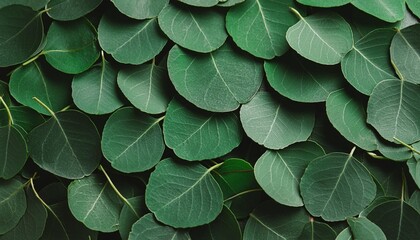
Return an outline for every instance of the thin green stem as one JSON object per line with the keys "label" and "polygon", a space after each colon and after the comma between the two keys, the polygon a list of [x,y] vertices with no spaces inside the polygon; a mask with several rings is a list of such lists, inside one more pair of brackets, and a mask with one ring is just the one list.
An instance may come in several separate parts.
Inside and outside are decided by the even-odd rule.
{"label": "thin green stem", "polygon": [[25,66],[37,60],[40,56],[44,54],[44,52],[40,52],[40,53],[31,58],[23,63],[22,66]]}
{"label": "thin green stem", "polygon": [[14,121],[10,110],[3,98],[3,97],[0,96],[0,101],[4,106],[8,115],[8,122],[9,126],[10,126],[14,124]]}
{"label": "thin green stem", "polygon": [[56,118],[56,116],[54,112],[44,103],[36,97],[33,97],[33,99],[37,102],[43,107],[55,118]]}
{"label": "thin green stem", "polygon": [[406,147],[415,153],[419,155],[420,155],[420,151],[414,148],[406,143],[399,139],[394,137],[394,141],[395,140],[399,143]]}
{"label": "thin green stem", "polygon": [[300,11],[298,11],[294,8],[293,7],[289,7],[289,8],[299,19],[303,19],[303,16],[298,12]]}
{"label": "thin green stem", "polygon": [[140,218],[139,214],[136,211],[129,201],[124,197],[116,187],[105,170],[102,166],[103,165],[99,165],[98,169],[103,172],[107,180],[114,191],[123,202],[133,211],[136,216],[136,217]]}
{"label": "thin green stem", "polygon": [[211,167],[206,171],[209,172],[210,172],[218,168],[222,165],[223,165],[223,162],[219,163]]}
{"label": "thin green stem", "polygon": [[45,9],[39,12],[38,14],[41,14],[46,13],[50,10],[52,9],[50,8],[45,8]]}
{"label": "thin green stem", "polygon": [[386,157],[378,155],[372,152],[367,152],[369,156],[370,156],[375,159],[388,159]]}
{"label": "thin green stem", "polygon": [[164,120],[165,116],[161,116],[163,117],[158,118],[156,122],[157,123],[162,122],[160,121]]}
{"label": "thin green stem", "polygon": [[263,191],[263,190],[259,188],[260,189],[252,189],[241,192],[230,197],[224,200],[224,202],[230,201],[231,200],[242,195],[244,195],[248,193]]}
{"label": "thin green stem", "polygon": [[353,156],[354,153],[356,149],[355,145],[351,150],[350,154],[348,155]]}
{"label": "thin green stem", "polygon": [[72,106],[70,105],[67,106],[60,110],[60,112],[63,112],[67,110]]}

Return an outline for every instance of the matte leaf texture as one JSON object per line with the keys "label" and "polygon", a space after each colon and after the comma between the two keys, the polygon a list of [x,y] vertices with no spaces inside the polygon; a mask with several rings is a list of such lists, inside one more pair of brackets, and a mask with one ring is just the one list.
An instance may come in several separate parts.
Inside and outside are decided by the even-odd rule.
{"label": "matte leaf texture", "polygon": [[68,21],[77,19],[83,16],[92,11],[101,4],[102,0],[91,0],[87,2],[83,0],[50,0],[46,6],[48,10],[47,13],[52,19],[62,21]]}
{"label": "matte leaf texture", "polygon": [[310,6],[319,7],[324,7],[324,8],[341,6],[347,4],[351,2],[353,0],[326,0],[322,1],[314,0],[297,0],[299,3]]}
{"label": "matte leaf texture", "polygon": [[0,234],[6,233],[13,229],[18,224],[20,220],[24,215],[27,208],[27,204],[26,197],[23,184],[17,180],[13,179],[8,180],[4,180],[0,179],[0,212],[2,217],[0,219]]}
{"label": "matte leaf texture", "polygon": [[385,235],[381,229],[375,224],[365,217],[360,217],[358,218],[351,218],[347,219],[347,221],[350,227],[352,234],[355,239],[364,239],[381,240],[385,240],[387,239]]}
{"label": "matte leaf texture", "polygon": [[242,132],[239,120],[235,113],[212,113],[197,109],[192,105],[180,100],[174,99],[169,104],[163,125],[164,138],[166,146],[174,150],[175,154],[179,157],[183,159],[192,161],[197,160],[212,159],[223,155],[231,151],[240,144],[242,137]]}
{"label": "matte leaf texture", "polygon": [[142,0],[136,1],[116,0],[111,0],[117,9],[122,13],[127,16],[131,18],[137,19],[139,20],[152,18],[157,17],[160,12],[169,2],[169,0]]}
{"label": "matte leaf texture", "polygon": [[197,163],[183,163],[170,159],[165,159],[158,164],[155,171],[151,175],[146,190],[146,205],[159,221],[176,228],[194,227],[212,222],[221,213],[223,205],[223,194],[219,186],[210,173],[213,168],[208,169]]}
{"label": "matte leaf texture", "polygon": [[335,240],[337,235],[333,229],[328,225],[326,223],[318,222],[311,220],[310,222],[306,224],[299,238],[299,240],[305,240],[309,239],[314,240]]}
{"label": "matte leaf texture", "polygon": [[133,224],[138,221],[140,216],[144,216],[147,212],[147,209],[145,205],[145,201],[144,196],[137,196],[139,197],[134,197],[126,200],[130,203],[131,207],[125,203],[120,213],[119,220],[119,232],[122,239],[128,239],[130,233],[132,228]]}
{"label": "matte leaf texture", "polygon": [[242,3],[246,0],[228,0],[226,1],[219,1],[219,4],[216,6],[225,7],[231,7],[238,4]]}
{"label": "matte leaf texture", "polygon": [[[13,118],[13,121],[14,125],[21,127],[23,130],[29,133],[32,129],[43,123],[45,121],[43,117],[37,112],[34,110],[28,107],[24,106],[10,106],[9,109]],[[0,109],[0,126],[4,126],[8,125],[9,118],[6,109]]]}
{"label": "matte leaf texture", "polygon": [[[420,188],[420,155],[418,154],[414,154],[414,157],[410,159],[407,161],[407,165],[409,169],[409,173],[411,174],[412,178],[419,188]],[[420,149],[420,142],[418,142],[414,144],[413,143],[412,147],[417,150]]]}
{"label": "matte leaf texture", "polygon": [[81,19],[69,22],[62,22],[54,21],[49,28],[46,38],[46,44],[42,52],[45,56],[47,62],[60,71],[71,74],[78,74],[90,68],[95,63],[99,56],[99,50],[96,37],[96,30],[93,28],[91,23],[86,19],[81,18]]}
{"label": "matte leaf texture", "polygon": [[418,98],[418,94],[420,91],[420,86],[406,81],[394,80],[387,80],[379,83],[374,89],[368,103],[367,112],[367,122],[373,126],[383,138],[394,143],[396,138],[408,144],[410,144],[420,140],[420,98]]}
{"label": "matte leaf texture", "polygon": [[348,82],[356,89],[363,94],[370,95],[377,84],[384,80],[396,78],[394,69],[389,58],[389,50],[391,43],[391,41],[395,34],[395,31],[391,29],[379,29],[371,32],[358,41],[353,47],[353,48],[343,59],[341,63],[341,68],[344,75]]}
{"label": "matte leaf texture", "polygon": [[376,191],[376,186],[367,169],[356,159],[350,155],[342,153],[331,153],[314,160],[309,164],[301,179],[300,185],[302,197],[306,208],[311,215],[319,217],[327,221],[339,221],[355,215],[359,213],[372,202],[375,197]]}
{"label": "matte leaf texture", "polygon": [[122,206],[122,204],[108,182],[103,178],[97,175],[91,175],[79,180],[73,180],[68,187],[68,201],[69,207],[74,217],[79,221],[85,224],[89,229],[105,232],[113,232],[118,230],[119,217]]}
{"label": "matte leaf texture", "polygon": [[[31,8],[20,5],[13,5],[0,8],[0,30],[1,34],[0,43],[0,67],[12,66],[23,62],[38,50],[44,39],[44,28],[42,20],[42,15],[36,11],[32,10]],[[27,40],[31,38],[31,42]]]}
{"label": "matte leaf texture", "polygon": [[251,139],[267,148],[276,150],[284,148],[294,143],[307,140],[313,129],[315,120],[314,113],[307,111],[296,111],[292,105],[288,105],[286,102],[282,103],[273,95],[267,92],[260,92],[248,103],[241,106],[240,113],[240,119],[245,132]]}
{"label": "matte leaf texture", "polygon": [[255,176],[262,189],[271,197],[276,201],[281,204],[289,206],[303,206],[303,201],[300,195],[299,182],[309,162],[318,157],[325,155],[324,151],[320,146],[313,142],[303,142],[301,143],[297,143],[286,148],[278,151],[267,150],[258,160],[255,165]]}
{"label": "matte leaf texture", "polygon": [[12,125],[8,125],[6,126],[0,127],[0,178],[7,179],[11,178],[18,174],[25,164],[28,156],[28,151],[25,137]]}
{"label": "matte leaf texture", "polygon": [[[0,80],[0,96],[6,104],[8,106],[10,106],[11,100],[9,92],[9,88],[8,84]],[[0,104],[0,110],[4,109],[6,107],[2,104]]]}
{"label": "matte leaf texture", "polygon": [[262,82],[262,65],[250,58],[243,57],[231,47],[227,43],[219,49],[206,55],[194,53],[175,46],[170,50],[168,58],[168,68],[169,76],[177,91],[190,102],[203,109],[215,112],[226,112],[235,110],[242,104],[250,101],[260,87]]}
{"label": "matte leaf texture", "polygon": [[101,158],[100,149],[100,136],[95,126],[88,116],[76,110],[68,110],[68,111],[57,113],[45,122],[34,129],[29,134],[28,139],[28,144],[30,156],[38,166],[47,171],[59,176],[70,179],[78,179],[89,175],[95,170],[99,163]]}
{"label": "matte leaf texture", "polygon": [[103,155],[111,164],[117,170],[128,173],[145,171],[155,166],[162,157],[165,145],[163,139],[162,131],[159,125],[160,119],[156,119],[137,110],[131,107],[122,108],[113,113],[107,121],[104,128],[101,142]]}
{"label": "matte leaf texture", "polygon": [[415,0],[406,0],[406,2],[411,11],[418,17],[420,17],[420,2],[419,2]]}
{"label": "matte leaf texture", "polygon": [[104,15],[101,20],[98,28],[99,38],[99,42],[104,51],[112,55],[114,59],[121,63],[136,64],[141,64],[152,59],[161,52],[167,41],[167,39],[161,31],[156,18],[149,19],[141,21],[129,19],[128,18],[115,15]]}
{"label": "matte leaf texture", "polygon": [[392,63],[393,63],[398,73],[403,80],[417,84],[420,84],[420,41],[418,37],[420,33],[420,24],[416,24],[409,27],[403,29],[397,32],[392,40],[390,51]]}
{"label": "matte leaf texture", "polygon": [[217,5],[219,2],[219,0],[179,0],[179,1],[192,6],[201,7],[211,7]]}
{"label": "matte leaf texture", "polygon": [[165,112],[168,104],[171,99],[171,94],[169,91],[171,88],[170,82],[166,68],[157,65],[153,64],[145,64],[138,66],[132,67],[119,71],[117,79],[118,86],[127,99],[131,102],[131,104],[145,113],[158,114]]}
{"label": "matte leaf texture", "polygon": [[405,1],[403,0],[375,0],[371,1],[359,0],[352,0],[351,2],[354,6],[363,11],[382,20],[389,22],[395,22],[404,19]]}
{"label": "matte leaf texture", "polygon": [[303,17],[295,10],[300,19],[300,21],[288,29],[286,35],[287,41],[291,47],[301,55],[306,58],[317,63],[327,65],[332,65],[340,63],[345,54],[350,51],[353,45],[353,39],[351,27],[341,16],[336,13],[327,11],[316,13],[307,17]]}
{"label": "matte leaf texture", "polygon": [[190,50],[203,53],[207,53],[215,50],[222,46],[228,36],[225,29],[224,15],[220,12],[199,8],[190,9],[178,4],[171,3],[167,5],[160,13],[158,17],[159,26],[162,30],[172,41],[181,46]]}
{"label": "matte leaf texture", "polygon": [[294,101],[303,102],[321,102],[325,101],[330,93],[341,88],[343,84],[343,78],[340,72],[334,67],[320,65],[304,59],[300,57],[297,54],[293,53],[284,56],[280,59],[265,62],[264,67],[267,79],[270,85],[278,92],[282,95]]}
{"label": "matte leaf texture", "polygon": [[284,0],[280,1],[274,0],[247,0],[242,3],[235,6],[230,9],[226,17],[226,28],[235,43],[242,49],[257,57],[267,59],[271,59],[276,56],[280,56],[286,52],[289,47],[285,38],[287,29],[298,21],[288,7],[295,7],[295,2],[291,0]]}
{"label": "matte leaf texture", "polygon": [[36,97],[46,104],[51,110],[56,111],[62,110],[64,108],[71,102],[70,91],[70,82],[67,76],[48,66],[45,62],[38,62],[33,62],[25,66],[20,67],[13,72],[9,83],[10,93],[19,103],[32,108],[42,114],[51,115],[48,111],[36,102],[32,97]]}
{"label": "matte leaf texture", "polygon": [[353,240],[353,237],[351,232],[349,228],[350,227],[348,227],[343,230],[337,235],[336,240]]}
{"label": "matte leaf texture", "polygon": [[409,204],[419,212],[420,208],[420,190],[416,190],[411,196],[408,202],[408,204]]}
{"label": "matte leaf texture", "polygon": [[153,214],[149,213],[138,220],[133,226],[128,239],[131,240],[143,239],[148,240],[158,240],[162,239],[181,240],[189,240],[191,239],[188,233],[184,230],[178,230],[173,228],[169,226],[164,225],[156,220]]}
{"label": "matte leaf texture", "polygon": [[18,4],[16,5],[21,5],[30,7],[35,10],[38,10],[42,8],[47,4],[49,0],[39,0],[35,1],[31,0],[4,0],[0,2],[0,8],[2,8],[6,6],[13,5]]}
{"label": "matte leaf texture", "polygon": [[87,113],[98,115],[110,113],[124,105],[117,87],[117,70],[107,61],[103,58],[101,66],[96,66],[74,77],[72,83],[72,97],[74,102],[78,108]]}

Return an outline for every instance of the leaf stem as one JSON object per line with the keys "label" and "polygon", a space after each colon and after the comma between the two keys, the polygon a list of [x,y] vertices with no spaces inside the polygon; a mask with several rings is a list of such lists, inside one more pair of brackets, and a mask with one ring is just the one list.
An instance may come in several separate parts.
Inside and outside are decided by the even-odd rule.
{"label": "leaf stem", "polygon": [[55,118],[56,118],[56,116],[54,112],[44,103],[36,97],[33,97],[33,99],[37,102],[43,107]]}
{"label": "leaf stem", "polygon": [[206,171],[209,172],[210,172],[218,168],[222,165],[223,165],[223,162],[219,163],[211,167]]}
{"label": "leaf stem", "polygon": [[23,63],[22,66],[25,66],[33,62],[39,58],[40,56],[44,54],[44,52],[40,52],[40,53],[31,58]]}
{"label": "leaf stem", "polygon": [[241,192],[234,195],[224,200],[224,202],[230,201],[231,200],[242,195],[244,195],[248,193],[263,191],[261,188],[256,188],[258,189],[252,189]]}
{"label": "leaf stem", "polygon": [[289,8],[299,19],[303,19],[303,16],[298,12],[300,11],[298,11],[294,8],[293,7],[289,7]]}
{"label": "leaf stem", "polygon": [[395,137],[394,136],[394,140],[395,140],[399,143],[406,147],[415,153],[419,155],[420,155],[420,151],[418,150],[417,150],[411,146],[399,139]]}
{"label": "leaf stem", "polygon": [[386,157],[378,155],[373,152],[367,152],[369,156],[370,156],[375,159],[388,159]]}
{"label": "leaf stem", "polygon": [[134,208],[131,204],[119,191],[114,184],[105,170],[102,166],[103,165],[99,165],[98,169],[103,172],[107,180],[114,191],[123,202],[128,205],[131,210],[133,211],[136,216],[136,217],[140,218],[139,214],[136,212]]}
{"label": "leaf stem", "polygon": [[70,105],[69,105],[65,107],[58,112],[63,112],[67,110],[72,106]]}
{"label": "leaf stem", "polygon": [[350,154],[348,154],[352,157],[356,149],[355,145],[351,150]]}
{"label": "leaf stem", "polygon": [[8,125],[10,126],[14,124],[14,119],[13,121],[12,115],[9,108],[4,100],[2,96],[0,96],[0,101],[4,106],[8,115]]}

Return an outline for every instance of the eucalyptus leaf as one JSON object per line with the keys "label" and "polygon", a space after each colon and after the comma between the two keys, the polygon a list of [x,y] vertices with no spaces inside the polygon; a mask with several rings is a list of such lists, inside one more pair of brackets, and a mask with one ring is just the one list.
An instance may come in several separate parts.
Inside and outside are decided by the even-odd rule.
{"label": "eucalyptus leaf", "polygon": [[350,3],[359,9],[365,12],[382,20],[389,22],[395,22],[403,19],[404,15],[405,5],[405,0],[375,0],[371,1],[359,0],[352,0]]}
{"label": "eucalyptus leaf", "polygon": [[207,169],[197,162],[181,163],[168,158],[160,162],[150,176],[148,184],[146,188],[146,205],[159,221],[171,226],[178,228],[194,227],[212,222],[221,213],[223,205],[223,193],[215,180],[210,173],[213,168]]}
{"label": "eucalyptus leaf", "polygon": [[378,139],[378,151],[385,157],[392,160],[397,161],[404,161],[408,160],[413,157],[413,155],[412,151],[405,147],[400,144],[396,144],[392,142],[387,141],[383,139],[379,136]]}
{"label": "eucalyptus leaf", "polygon": [[193,9],[187,8],[179,4],[168,4],[159,14],[158,19],[159,25],[163,32],[175,43],[183,47],[193,51],[205,53],[213,51],[222,46],[228,36],[225,29],[224,15],[220,12],[201,8],[195,8]]}
{"label": "eucalyptus leaf", "polygon": [[215,112],[226,112],[235,110],[242,104],[251,100],[261,86],[263,76],[262,71],[262,66],[253,59],[242,56],[226,43],[219,49],[206,55],[202,54],[197,54],[183,49],[175,45],[169,53],[168,60],[168,68],[169,76],[177,91],[190,102],[203,109]]}
{"label": "eucalyptus leaf", "polygon": [[216,6],[225,7],[231,7],[238,4],[242,3],[246,0],[228,0],[226,1],[219,1],[219,4]]}
{"label": "eucalyptus leaf", "polygon": [[96,31],[87,19],[82,18],[77,20],[69,22],[62,22],[54,21],[49,28],[46,38],[46,44],[42,52],[45,56],[47,62],[60,71],[71,74],[78,74],[90,68],[95,63],[99,56],[99,48],[97,42]]}
{"label": "eucalyptus leaf", "polygon": [[324,150],[317,144],[313,142],[303,142],[294,144],[284,149],[276,151],[268,150],[259,158],[255,165],[255,175],[256,179],[265,192],[278,203],[289,206],[303,206],[303,201],[300,195],[299,182],[309,162],[318,157],[325,155]]}
{"label": "eucalyptus leaf", "polygon": [[[418,157],[412,157],[414,158],[410,158],[407,162],[407,164],[409,171],[410,174],[415,183],[417,184],[418,188],[420,188],[420,158]],[[412,146],[416,149],[420,149],[420,142],[414,145],[418,145],[416,146]],[[417,156],[419,156],[418,154]]]}
{"label": "eucalyptus leaf", "polygon": [[281,1],[273,0],[247,0],[242,3],[235,6],[230,9],[226,17],[226,28],[235,43],[242,49],[257,57],[267,59],[271,59],[276,56],[280,56],[286,52],[289,48],[285,38],[287,29],[298,21],[288,7],[296,7],[294,0],[285,0]]}
{"label": "eucalyptus leaf", "polygon": [[9,179],[13,177],[19,173],[24,166],[28,157],[28,149],[25,137],[17,130],[15,126],[11,125],[0,127],[0,178]]}
{"label": "eucalyptus leaf", "polygon": [[33,55],[38,49],[44,40],[44,27],[42,19],[42,14],[28,7],[20,5],[11,5],[1,8],[0,9],[0,31],[2,34],[0,41],[0,67],[5,67],[15,65],[23,62]]}
{"label": "eucalyptus leaf", "polygon": [[116,0],[111,0],[115,6],[120,12],[129,17],[140,20],[152,18],[157,17],[160,12],[169,2],[169,0],[140,0],[136,1]]}
{"label": "eucalyptus leaf", "polygon": [[298,240],[305,240],[309,239],[314,240],[335,240],[337,236],[335,232],[328,224],[311,220],[308,224],[307,222]]}
{"label": "eucalyptus leaf", "polygon": [[45,8],[48,9],[47,13],[52,19],[62,21],[68,21],[77,19],[87,14],[92,11],[96,8],[101,4],[102,0],[90,0],[87,2],[84,0],[50,0]]}
{"label": "eucalyptus leaf", "polygon": [[179,0],[179,1],[184,3],[188,5],[199,7],[211,7],[217,5],[219,2],[219,0]]}
{"label": "eucalyptus leaf", "polygon": [[420,111],[420,98],[418,98],[418,94],[420,91],[420,86],[406,81],[392,80],[386,80],[379,83],[374,89],[368,103],[367,112],[367,122],[373,126],[383,138],[394,143],[396,138],[408,144],[410,144],[420,140]]}
{"label": "eucalyptus leaf", "polygon": [[[9,109],[13,118],[14,126],[18,126],[28,133],[34,128],[41,124],[45,121],[43,117],[37,112],[31,108],[24,106],[10,106]],[[8,115],[6,110],[4,109],[0,109],[0,126],[4,126],[8,125]]]}
{"label": "eucalyptus leaf", "polygon": [[348,227],[346,228],[338,234],[338,235],[335,240],[353,240],[353,237],[351,232],[349,228]]}
{"label": "eucalyptus leaf", "polygon": [[286,35],[287,41],[291,47],[301,55],[306,58],[317,63],[327,65],[332,65],[340,63],[345,54],[350,51],[353,45],[353,40],[352,31],[350,25],[339,15],[337,13],[325,11],[316,13],[307,17],[303,17],[299,14],[300,21],[288,29]]}
{"label": "eucalyptus leaf", "polygon": [[29,133],[28,140],[28,144],[30,156],[39,167],[58,176],[70,179],[77,179],[89,175],[95,170],[99,163],[101,158],[100,147],[100,136],[95,126],[88,116],[76,110],[68,110],[68,111],[57,113],[45,122],[34,129]]}
{"label": "eucalyptus leaf", "polygon": [[408,202],[411,206],[419,212],[420,212],[420,190],[415,190],[413,194],[411,196]]}
{"label": "eucalyptus leaf", "polygon": [[347,221],[350,227],[354,239],[364,239],[381,240],[385,240],[387,239],[385,235],[381,229],[375,224],[365,217],[360,217],[358,218],[348,218]]}
{"label": "eucalyptus leaf", "polygon": [[150,60],[160,53],[164,46],[166,45],[167,39],[163,34],[159,28],[158,23],[156,18],[149,19],[140,21],[131,19],[124,18],[119,16],[105,14],[102,18],[99,24],[98,33],[99,42],[104,51],[113,56],[113,58],[119,62],[129,64],[141,64]]}
{"label": "eucalyptus leaf", "polygon": [[87,227],[93,230],[104,232],[113,232],[118,230],[119,218],[122,206],[122,203],[108,182],[103,178],[94,174],[87,177],[71,182],[68,188],[68,203],[71,212],[76,219],[81,222]]}
{"label": "eucalyptus leaf", "polygon": [[[8,107],[11,103],[11,100],[9,92],[9,87],[7,83],[0,80],[0,96],[6,104]],[[5,108],[4,107],[3,104],[0,104],[0,111]]]}
{"label": "eucalyptus leaf", "polygon": [[411,11],[419,18],[420,18],[420,2],[419,2],[416,0],[406,0],[406,2]]}
{"label": "eucalyptus leaf", "polygon": [[191,161],[209,159],[219,157],[229,152],[240,144],[242,137],[242,133],[239,120],[235,113],[211,113],[198,109],[184,101],[174,99],[169,104],[163,125],[163,133],[166,146],[174,150],[175,154],[180,158]]}
{"label": "eucalyptus leaf", "polygon": [[350,155],[342,153],[331,153],[314,160],[309,164],[301,179],[300,186],[302,197],[306,208],[312,216],[320,217],[327,221],[339,221],[355,215],[359,213],[372,202],[375,197],[376,191],[376,186],[368,170],[356,159]]}
{"label": "eucalyptus leaf", "polygon": [[286,103],[288,102],[280,102],[278,98],[267,92],[259,92],[250,102],[243,105],[240,110],[240,118],[245,132],[251,139],[267,148],[276,150],[284,148],[294,143],[307,140],[311,133],[314,126],[315,119],[314,114],[301,108],[297,111],[297,107]]}
{"label": "eucalyptus leaf", "polygon": [[15,5],[16,4],[30,7],[35,10],[38,10],[42,8],[47,4],[49,0],[35,0],[37,1],[29,0],[4,0],[0,2],[0,8],[11,5]]}
{"label": "eucalyptus leaf", "polygon": [[7,233],[18,225],[19,221],[24,215],[26,211],[27,207],[27,202],[23,184],[17,180],[13,179],[8,180],[4,180],[0,179],[0,213],[2,217],[0,219],[0,239],[2,234]]}
{"label": "eucalyptus leaf", "polygon": [[145,171],[153,167],[158,163],[162,156],[164,151],[164,145],[162,131],[159,125],[160,119],[156,119],[137,110],[131,107],[119,109],[110,116],[104,127],[101,144],[103,154],[108,161],[111,162],[112,167],[120,171],[128,173],[133,172],[140,172]]}
{"label": "eucalyptus leaf", "polygon": [[327,8],[341,6],[351,2],[353,0],[326,0],[322,1],[314,0],[297,0],[299,3],[310,6],[317,7],[322,7]]}
{"label": "eucalyptus leaf", "polygon": [[134,223],[141,217],[147,213],[147,209],[145,205],[145,201],[143,196],[137,196],[139,197],[135,197],[127,199],[127,200],[131,205],[131,207],[125,203],[120,213],[119,220],[119,233],[122,239],[128,239],[129,237],[130,232]]}

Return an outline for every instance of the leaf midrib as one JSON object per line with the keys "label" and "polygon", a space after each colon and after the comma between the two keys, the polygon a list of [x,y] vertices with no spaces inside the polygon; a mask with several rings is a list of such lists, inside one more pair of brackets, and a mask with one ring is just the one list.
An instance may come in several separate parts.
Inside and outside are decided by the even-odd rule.
{"label": "leaf midrib", "polygon": [[259,219],[252,213],[251,212],[250,217],[254,218],[254,219],[260,224],[271,232],[272,232],[279,237],[280,237],[285,240],[287,240],[287,238],[278,233],[264,223]]}
{"label": "leaf midrib", "polygon": [[145,25],[132,36],[127,40],[115,49],[114,50],[109,52],[109,53],[113,55],[117,53],[117,51],[118,51],[130,42],[136,37],[144,31],[155,19],[150,19]]}

